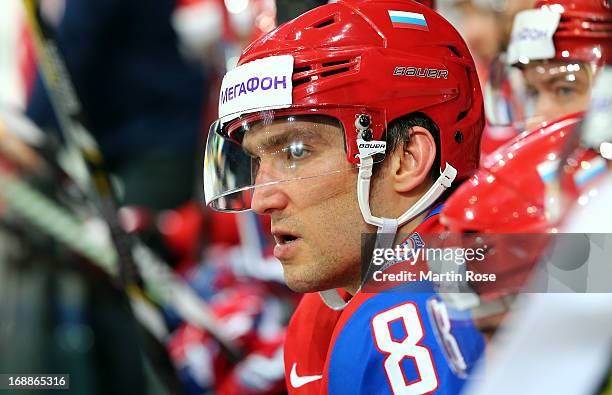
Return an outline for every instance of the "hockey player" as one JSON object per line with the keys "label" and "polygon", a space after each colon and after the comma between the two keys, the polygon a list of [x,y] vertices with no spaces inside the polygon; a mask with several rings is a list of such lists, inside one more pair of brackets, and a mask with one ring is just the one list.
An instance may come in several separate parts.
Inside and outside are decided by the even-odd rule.
{"label": "hockey player", "polygon": [[[465,183],[447,203],[442,221],[455,231],[479,232],[480,240],[491,242],[495,233],[516,233],[514,241],[521,238],[520,232],[559,232],[554,249],[549,254],[547,271],[535,259],[525,260],[542,254],[542,246],[511,243],[493,246],[492,259],[480,270],[495,271],[503,282],[487,288],[470,285],[473,294],[463,294],[444,306],[457,310],[471,308],[488,330],[496,330],[502,317],[509,309],[511,301],[528,285],[531,292],[549,291],[545,293],[520,295],[514,303],[517,307],[504,323],[507,329],[499,341],[494,341],[494,352],[487,361],[487,373],[481,381],[471,383],[469,394],[539,394],[543,393],[588,394],[609,393],[609,352],[612,341],[612,327],[607,319],[612,308],[612,300],[609,295],[611,270],[609,262],[610,234],[611,158],[611,69],[603,68],[595,82],[589,109],[584,120],[576,126],[576,118],[561,119],[515,143],[516,149],[507,152],[499,151],[499,161],[506,160],[503,166],[491,164],[469,183]],[[580,350],[578,362],[574,350]],[[478,208],[471,201],[479,201]]]}
{"label": "hockey player", "polygon": [[496,62],[491,68],[490,78],[485,88],[486,108],[489,123],[483,135],[482,151],[484,155],[492,152],[520,132],[533,130],[543,122],[551,121],[568,114],[586,110],[593,81],[603,66],[611,63],[612,10],[608,2],[595,2],[586,0],[538,0],[533,9],[521,12],[515,17],[512,37],[506,59],[507,63],[515,67],[506,68],[503,62]]}
{"label": "hockey player", "polygon": [[[612,9],[609,2],[582,0],[538,0],[533,9],[521,12],[515,17],[512,36],[507,55],[507,63],[516,67],[522,71],[513,82],[514,92],[523,100],[515,100],[523,105],[512,114],[514,123],[522,123],[529,131],[543,122],[558,118],[566,114],[586,110],[594,78],[603,66],[611,62],[612,43],[610,36],[612,29]],[[498,103],[490,107],[504,112],[507,107]],[[498,91],[500,98],[508,96]],[[495,113],[492,118],[508,118],[505,116],[497,117]],[[504,84],[498,84],[501,89]]]}
{"label": "hockey player", "polygon": [[[497,276],[493,281],[466,281],[459,294],[440,292],[441,299],[445,302],[449,317],[460,316],[461,310],[471,310],[471,317],[489,340],[509,309],[516,294],[522,290],[552,240],[550,234],[559,225],[560,217],[547,210],[547,193],[551,189],[558,162],[549,158],[558,159],[570,140],[576,126],[581,120],[582,116],[570,115],[521,137],[515,139],[488,158],[475,175],[460,187],[447,202],[441,216],[441,221],[450,232],[446,235],[447,247],[485,249],[484,259],[468,262],[465,267],[466,272]],[[568,196],[575,200],[578,196],[577,191],[585,185],[581,184],[568,187]],[[584,183],[597,176],[597,172],[585,175]]]}
{"label": "hockey player", "polygon": [[[306,13],[251,44],[242,55],[237,68],[226,75],[221,88],[219,120],[212,125],[207,144],[204,171],[206,200],[214,209],[232,211],[251,209],[271,217],[276,244],[274,254],[282,262],[287,285],[299,292],[320,292],[330,309],[313,294],[306,294],[290,324],[284,357],[289,393],[374,394],[457,394],[465,380],[449,368],[433,335],[431,324],[424,309],[432,291],[415,294],[407,292],[369,294],[361,292],[361,235],[378,229],[377,246],[391,247],[402,240],[396,232],[413,235],[439,230],[438,215],[444,192],[471,174],[478,166],[478,147],[483,124],[482,97],[472,57],[457,31],[435,12],[414,2],[350,0],[329,4]],[[476,358],[482,349],[481,338],[468,326],[456,336],[466,336],[473,346],[467,358]],[[365,270],[371,257],[364,254]]]}
{"label": "hockey player", "polygon": [[[555,120],[550,120],[543,126],[516,138],[486,159],[480,169],[468,182],[464,183],[448,201],[443,211],[441,221],[452,233],[447,239],[454,237],[462,243],[473,243],[487,248],[486,259],[467,266],[466,270],[485,274],[496,273],[496,282],[486,283],[469,282],[468,291],[456,296],[441,295],[449,307],[466,310],[471,306],[473,316],[488,334],[492,334],[510,307],[510,303],[521,290],[542,260],[553,239],[550,234],[559,232],[563,224],[562,220],[576,200],[582,205],[598,193],[594,189],[607,170],[609,164],[593,149],[575,149],[581,131],[577,129],[583,119],[583,113],[574,113]],[[567,245],[581,241],[576,238],[560,238],[557,244],[566,249],[566,256],[572,258],[574,262],[552,262],[566,270],[585,261],[574,255],[582,250],[579,244],[567,250]],[[593,107],[605,107],[607,99],[594,101]],[[566,280],[566,285],[572,290],[577,284]],[[575,152],[569,160],[562,159],[570,152]]]}

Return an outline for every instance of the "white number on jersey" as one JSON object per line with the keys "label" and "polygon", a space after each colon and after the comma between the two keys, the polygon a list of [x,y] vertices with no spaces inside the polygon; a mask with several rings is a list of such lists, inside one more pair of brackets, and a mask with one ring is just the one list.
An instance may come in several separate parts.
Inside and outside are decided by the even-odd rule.
{"label": "white number on jersey", "polygon": [[[417,307],[413,302],[407,302],[380,313],[372,318],[372,328],[376,345],[380,352],[387,354],[383,366],[394,395],[421,395],[430,393],[438,388],[438,380],[430,350],[426,346],[418,344],[424,338],[424,331]],[[415,363],[418,379],[408,383],[402,370],[401,362],[407,358],[411,359]],[[407,336],[401,341],[394,339],[391,333],[390,323],[399,319],[404,327]]]}
{"label": "white number on jersey", "polygon": [[443,348],[453,370],[459,377],[465,378],[466,376],[467,365],[458,345],[457,341],[451,332],[451,326],[447,309],[443,302],[439,301],[433,298],[428,301],[428,307],[432,313],[433,323],[436,327],[440,340],[443,345]]}

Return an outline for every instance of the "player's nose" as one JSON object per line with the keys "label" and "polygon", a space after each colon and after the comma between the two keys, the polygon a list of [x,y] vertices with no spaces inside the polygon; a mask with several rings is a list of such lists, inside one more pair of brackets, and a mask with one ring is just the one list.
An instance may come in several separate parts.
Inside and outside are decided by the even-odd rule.
{"label": "player's nose", "polygon": [[258,169],[255,179],[256,180],[251,203],[251,207],[257,214],[266,215],[271,215],[274,211],[283,210],[287,205],[289,201],[288,197],[283,187],[284,184],[277,174],[275,174],[264,166],[263,166]]}
{"label": "player's nose", "polygon": [[539,126],[544,122],[549,121],[563,115],[558,108],[559,107],[555,102],[555,100],[545,93],[540,94],[536,103],[535,108],[534,115],[528,120],[527,125],[527,130],[531,131],[532,130]]}
{"label": "player's nose", "polygon": [[279,184],[272,184],[270,185],[256,187],[252,196],[251,208],[258,214],[263,215],[271,215],[274,211],[282,210],[287,207],[289,200]]}

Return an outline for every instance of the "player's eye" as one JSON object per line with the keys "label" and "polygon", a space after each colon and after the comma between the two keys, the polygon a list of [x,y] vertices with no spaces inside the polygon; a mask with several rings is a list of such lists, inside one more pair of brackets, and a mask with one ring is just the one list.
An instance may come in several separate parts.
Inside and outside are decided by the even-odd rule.
{"label": "player's eye", "polygon": [[576,96],[580,94],[580,84],[579,84],[573,80],[569,80],[570,77],[576,78],[574,75],[567,76],[568,81],[557,81],[550,87],[551,91],[555,98],[559,101],[564,101],[573,100]]}
{"label": "player's eye", "polygon": [[303,159],[307,157],[311,152],[306,148],[302,142],[296,142],[283,149],[286,155],[286,159],[290,161],[298,161]]}
{"label": "player's eye", "polygon": [[573,87],[567,86],[559,86],[555,88],[555,92],[558,97],[567,97],[572,95],[577,92],[576,91]]}

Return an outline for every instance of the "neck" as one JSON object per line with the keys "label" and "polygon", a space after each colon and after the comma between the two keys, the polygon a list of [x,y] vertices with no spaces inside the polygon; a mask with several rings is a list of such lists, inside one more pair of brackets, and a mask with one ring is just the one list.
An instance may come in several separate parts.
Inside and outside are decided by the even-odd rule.
{"label": "neck", "polygon": [[[399,228],[396,234],[394,241],[394,246],[399,244],[403,242],[423,221],[427,216],[430,211],[430,209],[427,210]],[[354,295],[359,289],[362,281],[361,276],[342,288],[346,291],[351,295]],[[361,262],[358,264],[361,265]]]}
{"label": "neck", "polygon": [[394,242],[394,245],[397,245],[403,242],[424,220],[427,216],[431,210],[431,207],[421,214],[414,218],[414,219],[403,225],[398,229]]}

